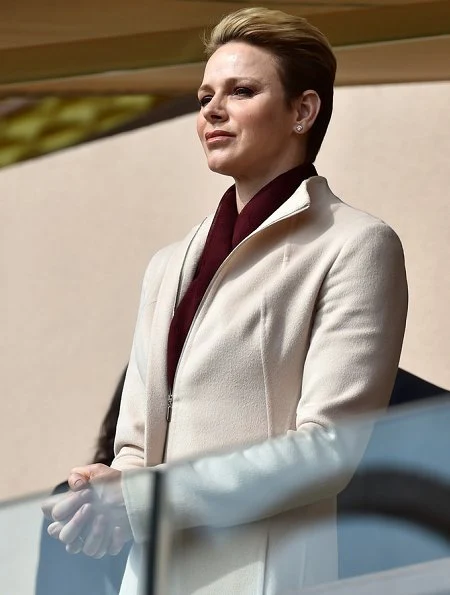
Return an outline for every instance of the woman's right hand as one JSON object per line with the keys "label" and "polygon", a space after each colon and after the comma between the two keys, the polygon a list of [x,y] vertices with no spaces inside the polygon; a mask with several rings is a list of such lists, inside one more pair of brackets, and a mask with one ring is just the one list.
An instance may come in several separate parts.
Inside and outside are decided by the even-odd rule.
{"label": "woman's right hand", "polygon": [[121,488],[121,473],[104,465],[96,464],[73,469],[69,477],[69,485],[72,490],[64,494],[50,497],[43,503],[42,508],[45,516],[53,521],[48,528],[48,534],[66,544],[66,550],[70,553],[78,553],[82,551],[86,555],[98,558],[102,557],[106,554],[114,555],[118,554],[126,542],[132,538],[131,528],[129,524]]}

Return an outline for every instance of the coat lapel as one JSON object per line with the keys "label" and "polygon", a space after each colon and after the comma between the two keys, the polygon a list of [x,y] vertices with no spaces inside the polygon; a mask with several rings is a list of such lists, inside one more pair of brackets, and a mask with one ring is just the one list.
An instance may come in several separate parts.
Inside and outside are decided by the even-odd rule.
{"label": "coat lapel", "polygon": [[151,331],[152,337],[149,348],[148,361],[148,378],[152,379],[147,384],[147,420],[148,418],[146,441],[146,465],[153,466],[162,462],[166,430],[166,411],[168,394],[166,361],[168,332],[175,307],[184,294],[194,275],[197,264],[202,252],[210,226],[213,218],[209,217],[188,234],[184,240],[177,244],[168,262],[166,270],[162,280],[154,313]]}

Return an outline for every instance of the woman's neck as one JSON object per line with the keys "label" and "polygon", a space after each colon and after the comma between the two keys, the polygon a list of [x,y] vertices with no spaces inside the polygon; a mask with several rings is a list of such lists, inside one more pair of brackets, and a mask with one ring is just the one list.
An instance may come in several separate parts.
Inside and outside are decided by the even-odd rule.
{"label": "woman's neck", "polygon": [[239,214],[249,201],[265,186],[280,175],[301,164],[297,162],[298,163],[287,164],[283,167],[281,167],[275,171],[273,170],[257,177],[247,178],[235,178],[236,198],[237,211]]}

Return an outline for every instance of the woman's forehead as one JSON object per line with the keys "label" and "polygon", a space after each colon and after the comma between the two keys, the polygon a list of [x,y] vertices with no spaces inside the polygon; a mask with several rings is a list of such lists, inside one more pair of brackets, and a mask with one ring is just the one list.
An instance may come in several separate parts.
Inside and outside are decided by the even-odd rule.
{"label": "woman's forehead", "polygon": [[266,50],[243,42],[230,42],[218,48],[210,58],[205,67],[203,82],[202,84],[210,84],[217,81],[222,81],[228,79],[252,79],[255,81],[264,81],[278,76],[274,56]]}

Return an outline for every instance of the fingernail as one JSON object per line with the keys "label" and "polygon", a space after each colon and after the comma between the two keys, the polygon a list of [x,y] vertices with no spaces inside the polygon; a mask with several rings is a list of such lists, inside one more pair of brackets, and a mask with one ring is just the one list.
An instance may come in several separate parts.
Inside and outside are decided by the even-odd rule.
{"label": "fingernail", "polygon": [[74,484],[75,487],[79,487],[85,484],[84,480],[80,479],[77,479]]}
{"label": "fingernail", "polygon": [[51,524],[50,524],[47,529],[48,534],[53,537],[56,533],[58,529],[58,525],[55,523]]}
{"label": "fingernail", "polygon": [[78,515],[83,515],[85,513],[88,506],[88,504],[84,504],[79,508],[78,513]]}

